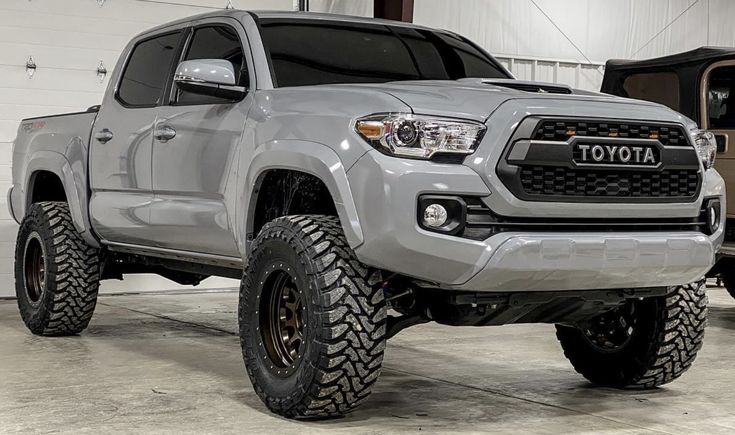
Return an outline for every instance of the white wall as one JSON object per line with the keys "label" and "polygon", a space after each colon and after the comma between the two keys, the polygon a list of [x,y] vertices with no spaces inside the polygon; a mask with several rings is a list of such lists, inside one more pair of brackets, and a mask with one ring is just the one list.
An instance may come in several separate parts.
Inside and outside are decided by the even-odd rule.
{"label": "white wall", "polygon": [[310,0],[309,5],[310,11],[315,12],[332,13],[336,14],[360,16],[369,17],[373,17],[373,0]]}
{"label": "white wall", "polygon": [[[14,246],[17,227],[8,214],[5,193],[10,185],[11,144],[15,136],[18,123],[23,118],[85,109],[100,102],[107,83],[98,81],[95,72],[101,59],[108,70],[112,70],[122,49],[131,37],[148,28],[176,19],[225,7],[228,0],[108,0],[100,7],[95,0],[0,0],[0,142],[0,297],[14,295],[13,266]],[[102,291],[136,291],[178,288],[174,283],[156,276],[133,276],[122,282],[106,281],[102,287]],[[233,7],[245,9],[292,9],[292,0],[232,0]],[[208,287],[221,287],[237,285],[237,281],[212,278],[201,284]],[[25,62],[32,55],[38,69],[31,80],[26,74]]]}
{"label": "white wall", "polygon": [[[419,24],[448,29],[458,32],[477,42],[499,58],[526,58],[515,64],[513,72],[519,79],[537,79],[553,81],[554,61],[562,60],[561,69],[557,70],[557,81],[597,91],[603,75],[595,66],[611,58],[650,58],[684,51],[705,45],[735,46],[735,1],[729,0],[456,0],[415,0],[414,21]],[[540,68],[533,68],[533,59],[542,59]],[[579,83],[575,83],[576,74],[582,74]],[[578,72],[575,63],[583,63]]]}

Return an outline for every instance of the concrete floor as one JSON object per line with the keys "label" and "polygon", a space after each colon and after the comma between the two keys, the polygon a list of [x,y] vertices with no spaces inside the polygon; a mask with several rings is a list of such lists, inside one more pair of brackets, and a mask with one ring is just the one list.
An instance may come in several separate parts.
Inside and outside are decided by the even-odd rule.
{"label": "concrete floor", "polygon": [[426,324],[402,332],[389,343],[383,373],[369,402],[347,418],[320,422],[292,422],[270,414],[255,395],[244,372],[236,330],[236,293],[163,294],[101,297],[92,325],[81,337],[49,339],[31,336],[22,325],[14,301],[0,301],[0,433],[35,432],[111,433],[116,432],[195,433],[276,433],[280,434],[341,433],[347,434],[416,432],[427,433],[649,433],[733,433],[735,429],[735,333],[735,302],[721,289],[711,289],[711,319],[704,348],[692,369],[676,382],[658,390],[646,392],[624,391],[590,387],[563,358],[550,325],[523,325],[483,328],[452,328]]}

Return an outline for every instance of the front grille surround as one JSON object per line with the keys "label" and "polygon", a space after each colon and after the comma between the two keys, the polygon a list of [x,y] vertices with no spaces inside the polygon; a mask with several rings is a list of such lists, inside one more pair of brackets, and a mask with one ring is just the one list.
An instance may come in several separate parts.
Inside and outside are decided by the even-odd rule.
{"label": "front grille surround", "polygon": [[[539,117],[527,117],[517,128],[496,168],[497,175],[506,187],[518,198],[526,201],[563,202],[685,203],[697,201],[702,183],[701,167],[698,156],[681,125],[662,123],[628,122],[619,120],[543,118]],[[574,143],[596,143],[596,140],[603,144],[624,145],[656,144],[658,164],[654,167],[627,164],[577,164]],[[520,153],[515,151],[514,146],[523,142]]]}

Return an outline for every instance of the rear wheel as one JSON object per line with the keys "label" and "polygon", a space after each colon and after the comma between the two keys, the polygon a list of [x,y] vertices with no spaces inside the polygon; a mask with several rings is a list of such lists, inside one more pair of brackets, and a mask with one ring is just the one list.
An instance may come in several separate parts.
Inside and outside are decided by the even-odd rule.
{"label": "rear wheel", "polygon": [[621,388],[625,387],[652,388],[668,383],[679,377],[690,367],[702,345],[707,315],[707,299],[704,280],[690,285],[675,287],[668,295],[640,300],[632,299],[616,309],[600,315],[577,327],[557,325],[557,335],[566,356],[577,371],[594,384]]}
{"label": "rear wheel", "polygon": [[338,218],[316,215],[280,217],[265,225],[253,243],[241,286],[239,313],[241,343],[248,374],[257,394],[272,412],[291,418],[338,416],[351,411],[367,398],[380,372],[385,344],[386,310],[382,288],[368,284],[368,269],[357,260],[345,239]]}
{"label": "rear wheel", "polygon": [[38,335],[55,336],[77,334],[87,327],[95,309],[99,282],[99,257],[98,250],[86,244],[73,225],[67,204],[60,202],[41,202],[32,205],[20,227],[16,243],[15,266],[16,295],[22,319],[31,332]]}

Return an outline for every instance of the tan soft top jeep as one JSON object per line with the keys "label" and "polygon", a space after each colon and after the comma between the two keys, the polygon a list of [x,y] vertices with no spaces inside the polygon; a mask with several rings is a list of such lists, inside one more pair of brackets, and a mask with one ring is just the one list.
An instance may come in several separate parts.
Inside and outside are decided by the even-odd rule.
{"label": "tan soft top jeep", "polygon": [[718,261],[707,276],[721,278],[731,295],[735,296],[735,141],[735,65],[735,48],[703,47],[691,51],[663,57],[644,60],[608,60],[601,91],[614,95],[656,102],[667,106],[691,118],[702,128],[713,132],[717,141],[717,154],[715,167],[725,181],[727,188],[725,241],[718,256]]}

